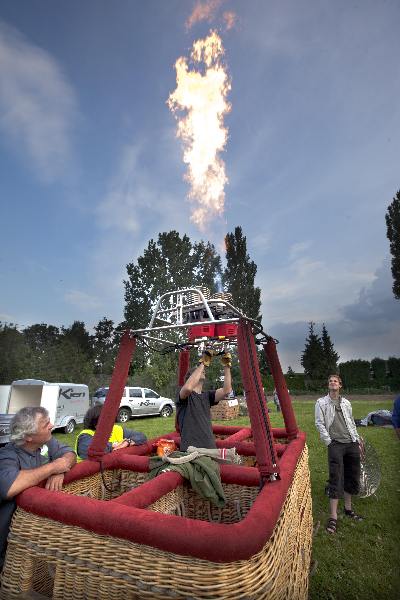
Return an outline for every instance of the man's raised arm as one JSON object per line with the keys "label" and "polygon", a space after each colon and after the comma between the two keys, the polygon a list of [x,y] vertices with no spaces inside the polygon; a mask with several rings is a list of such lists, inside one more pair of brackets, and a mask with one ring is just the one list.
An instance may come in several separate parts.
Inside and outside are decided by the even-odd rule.
{"label": "man's raised arm", "polygon": [[197,386],[202,378],[204,378],[205,367],[203,363],[200,363],[187,380],[182,387],[179,394],[180,399],[184,400],[190,395]]}
{"label": "man's raised arm", "polygon": [[223,387],[216,390],[215,394],[215,398],[216,402],[218,402],[223,399],[232,391],[231,368],[232,363],[231,360],[231,355],[229,352],[225,352],[225,353],[222,357],[222,362],[224,366],[224,383]]}
{"label": "man's raised arm", "polygon": [[195,368],[193,372],[184,384],[181,389],[179,395],[180,399],[184,400],[202,383],[205,377],[205,367],[209,366],[213,357],[214,353],[212,349],[208,349],[206,348],[203,353],[199,360],[199,364],[197,368]]}

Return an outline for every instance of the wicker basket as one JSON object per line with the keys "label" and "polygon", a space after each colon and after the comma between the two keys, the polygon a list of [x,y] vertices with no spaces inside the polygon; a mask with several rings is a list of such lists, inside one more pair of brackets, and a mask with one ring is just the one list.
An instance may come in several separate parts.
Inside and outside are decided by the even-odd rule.
{"label": "wicker basket", "polygon": [[[261,549],[247,559],[230,562],[214,562],[187,555],[170,552],[148,545],[97,533],[31,513],[19,508],[14,515],[0,593],[0,599],[18,598],[24,592],[36,591],[50,598],[66,600],[107,600],[111,598],[162,600],[169,598],[199,600],[303,599],[307,598],[309,565],[311,549],[312,519],[307,447],[305,446],[295,469],[291,483],[272,534]],[[148,506],[145,510],[178,516],[183,519],[206,521],[237,527],[244,524],[258,494],[258,487],[224,483],[227,499],[226,508],[217,509],[195,494],[186,483],[181,482],[175,488]],[[138,488],[149,476],[145,473],[137,473],[123,469],[105,471],[104,479],[98,474],[74,482],[64,487],[66,493],[110,501],[132,488]],[[239,535],[237,543],[242,543]]]}

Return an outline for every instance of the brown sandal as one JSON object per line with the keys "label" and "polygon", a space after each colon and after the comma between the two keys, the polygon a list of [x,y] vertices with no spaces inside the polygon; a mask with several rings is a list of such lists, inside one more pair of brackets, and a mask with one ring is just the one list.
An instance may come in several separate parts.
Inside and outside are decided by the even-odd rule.
{"label": "brown sandal", "polygon": [[336,534],[337,530],[337,519],[331,518],[329,518],[326,527],[326,531],[330,534]]}

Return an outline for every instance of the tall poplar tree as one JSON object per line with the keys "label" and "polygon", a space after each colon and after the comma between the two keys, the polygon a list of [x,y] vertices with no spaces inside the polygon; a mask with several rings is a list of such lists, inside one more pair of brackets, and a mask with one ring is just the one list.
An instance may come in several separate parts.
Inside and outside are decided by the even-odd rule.
{"label": "tall poplar tree", "polygon": [[400,190],[399,190],[387,210],[386,216],[387,234],[390,244],[390,251],[392,256],[391,263],[391,269],[393,280],[393,288],[392,286],[393,293],[396,299],[400,299]]}
{"label": "tall poplar tree", "polygon": [[233,233],[228,233],[225,238],[226,250],[226,257],[227,265],[224,271],[223,278],[224,289],[232,294],[233,300],[233,304],[245,314],[250,317],[257,320],[261,320],[260,310],[261,306],[261,289],[255,286],[255,278],[257,270],[257,265],[251,260],[247,250],[247,241],[240,226],[237,226]]}
{"label": "tall poplar tree", "polygon": [[93,344],[94,358],[94,369],[100,373],[110,373],[112,372],[115,360],[114,329],[114,322],[106,317],[103,317],[94,328]]}

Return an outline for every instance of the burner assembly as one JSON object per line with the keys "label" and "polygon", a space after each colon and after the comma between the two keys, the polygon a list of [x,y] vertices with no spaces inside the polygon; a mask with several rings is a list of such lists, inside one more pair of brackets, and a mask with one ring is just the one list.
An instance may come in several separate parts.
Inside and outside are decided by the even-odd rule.
{"label": "burner assembly", "polygon": [[221,343],[225,345],[236,344],[239,320],[243,318],[252,322],[255,333],[261,333],[265,338],[269,337],[263,332],[260,323],[247,317],[232,304],[232,294],[225,292],[217,292],[212,295],[208,287],[200,286],[173,291],[163,294],[159,299],[154,309],[148,328],[135,330],[130,333],[140,340],[156,343],[156,349],[167,351],[184,347],[199,346]]}

